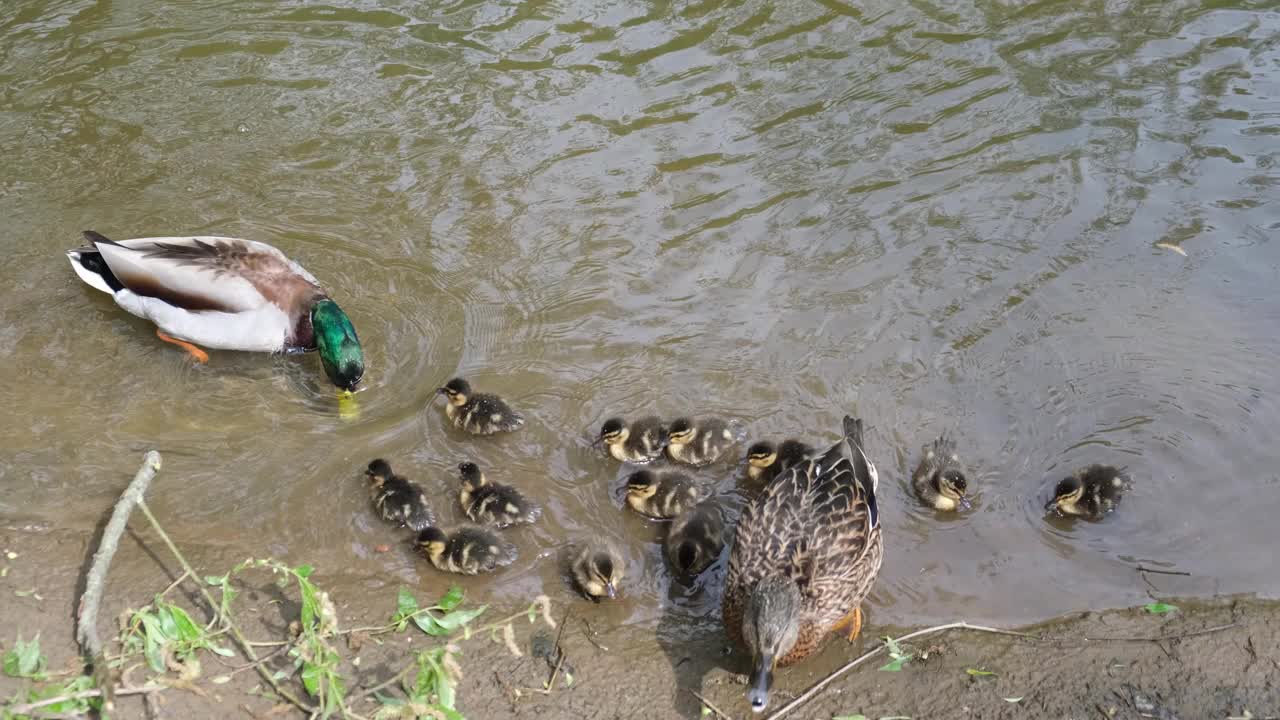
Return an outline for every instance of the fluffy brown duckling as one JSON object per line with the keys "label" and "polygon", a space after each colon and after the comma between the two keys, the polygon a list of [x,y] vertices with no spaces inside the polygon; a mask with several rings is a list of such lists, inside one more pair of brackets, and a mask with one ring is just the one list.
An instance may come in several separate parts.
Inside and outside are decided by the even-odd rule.
{"label": "fluffy brown duckling", "polygon": [[574,552],[570,560],[570,572],[576,586],[586,598],[598,603],[603,599],[616,600],[624,574],[624,561],[616,549],[610,543],[584,544]]}
{"label": "fluffy brown duckling", "polygon": [[665,543],[667,557],[677,574],[686,578],[692,578],[707,568],[719,555],[725,544],[725,526],[722,512],[715,503],[708,501],[699,504],[677,516],[669,528]]}
{"label": "fluffy brown duckling", "polygon": [[416,541],[417,548],[436,568],[442,571],[468,575],[474,575],[490,572],[513,563],[517,555],[515,545],[505,541],[497,534],[484,528],[473,526],[461,526],[448,533],[439,527],[431,526],[422,530]]}
{"label": "fluffy brown duckling", "polygon": [[648,416],[628,423],[621,418],[611,418],[605,421],[600,430],[599,439],[606,447],[608,454],[621,462],[635,464],[647,464],[660,457],[667,442],[668,436],[666,427],[658,417]]}
{"label": "fluffy brown duckling", "polygon": [[631,474],[626,480],[626,500],[628,505],[638,513],[654,519],[668,519],[673,518],[694,506],[701,498],[702,494],[691,478],[683,473],[670,471],[659,473],[645,469]]}
{"label": "fluffy brown duckling", "polygon": [[369,492],[375,511],[385,520],[418,531],[435,524],[435,517],[430,508],[423,492],[418,486],[395,474],[386,460],[379,458],[369,462],[365,473],[369,483]]}
{"label": "fluffy brown duckling", "polygon": [[460,484],[459,499],[464,512],[472,522],[504,528],[515,524],[536,522],[541,513],[541,507],[528,499],[514,487],[491,482],[474,462],[459,463]]}
{"label": "fluffy brown duckling", "polygon": [[955,444],[948,435],[944,434],[922,450],[924,454],[912,477],[912,487],[921,501],[940,511],[953,511],[958,508],[968,510],[972,506],[967,496],[967,475],[956,451]]}
{"label": "fluffy brown duckling", "polygon": [[1122,468],[1094,464],[1078,470],[1057,484],[1053,497],[1045,506],[1046,512],[1055,512],[1059,515],[1079,516],[1097,521],[1114,510],[1131,480]]}
{"label": "fluffy brown duckling", "polygon": [[695,466],[707,465],[714,462],[733,446],[735,438],[728,424],[719,418],[680,418],[670,423],[668,427],[669,436],[666,450],[671,460]]}
{"label": "fluffy brown duckling", "polygon": [[766,484],[791,467],[807,460],[817,452],[812,446],[794,439],[788,439],[777,445],[769,441],[761,441],[754,444],[747,450],[747,478],[758,485]]}
{"label": "fluffy brown duckling", "polygon": [[445,411],[446,417],[456,427],[472,434],[483,435],[514,431],[523,426],[525,420],[520,413],[512,409],[506,402],[496,395],[483,393],[474,393],[469,383],[463,378],[454,378],[437,390],[438,394],[446,395],[447,401]]}

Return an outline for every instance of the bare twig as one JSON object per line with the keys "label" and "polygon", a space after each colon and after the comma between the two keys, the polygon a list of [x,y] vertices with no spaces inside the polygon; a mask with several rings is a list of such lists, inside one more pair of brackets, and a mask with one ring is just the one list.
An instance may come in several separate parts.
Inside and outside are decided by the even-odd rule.
{"label": "bare twig", "polygon": [[280,654],[288,650],[292,644],[292,641],[283,646],[279,647],[257,660],[233,669],[228,673],[228,677],[232,677],[246,670],[253,669],[271,660]]}
{"label": "bare twig", "polygon": [[[882,644],[837,669],[798,697],[771,715],[767,720],[777,720],[816,695],[829,684],[840,676],[871,658],[885,651],[886,645]],[[1039,636],[1020,632],[971,624],[964,621],[951,623],[922,629],[897,638],[898,643],[952,629],[961,629],[1040,640]]]}
{"label": "bare twig", "polygon": [[561,645],[561,640],[573,608],[567,608],[559,626],[554,645],[557,656],[557,661],[554,667],[552,674],[545,687],[546,694],[550,694],[554,689],[554,685],[562,667],[565,657],[565,653]]}
{"label": "bare twig", "polygon": [[[146,517],[162,540],[187,573],[193,577],[199,577],[165,531],[143,500],[139,499],[136,505]],[[308,705],[291,692],[281,686],[270,671],[260,664],[254,665],[260,675],[271,687],[275,693],[308,714],[317,710]],[[253,647],[232,619],[225,616],[221,618],[246,657],[252,663],[257,663],[260,659],[254,651]],[[219,605],[202,583],[197,583],[197,588],[208,605],[211,613],[217,614]]]}
{"label": "bare twig", "polygon": [[585,616],[581,616],[580,620],[584,625],[586,632],[583,633],[587,640],[598,649],[604,652],[609,652],[609,648],[598,642],[594,637],[597,633],[594,630]]}
{"label": "bare twig", "polygon": [[114,708],[112,693],[114,686],[110,679],[97,627],[98,612],[110,564],[133,508],[142,502],[143,496],[162,463],[160,453],[150,450],[144,457],[143,463],[115,505],[93,558],[77,613],[77,639],[93,666],[98,686],[106,689],[103,707],[108,713]]}
{"label": "bare twig", "polygon": [[1199,630],[1158,636],[1134,636],[1082,638],[1086,641],[1095,642],[1160,642],[1194,637],[1218,632],[1236,627],[1238,623],[1233,622]]}
{"label": "bare twig", "polygon": [[372,687],[350,696],[350,700],[356,700],[371,696],[380,691],[398,682],[408,675],[408,673],[417,667],[417,661],[415,657],[415,660],[391,677],[384,681]]}
{"label": "bare twig", "polygon": [[159,598],[166,595],[179,585],[187,578],[189,577],[189,573],[185,569],[177,578],[159,594]]}
{"label": "bare twig", "polygon": [[687,687],[686,690],[696,698],[710,711],[723,720],[731,720],[733,719],[718,708],[698,692]]}
{"label": "bare twig", "polygon": [[[40,708],[73,700],[93,698],[102,696],[103,692],[99,689],[91,689],[65,695],[43,699],[39,701],[25,704],[8,707],[6,711],[14,716],[22,716]],[[121,686],[113,688],[112,694],[116,696],[123,696],[154,693],[166,690],[168,686],[158,685],[146,685],[141,687]]]}
{"label": "bare twig", "polygon": [[1178,571],[1158,569],[1146,567],[1139,564],[1136,568],[1137,571],[1145,573],[1150,573],[1181,576],[1191,576],[1192,573],[1184,571]]}

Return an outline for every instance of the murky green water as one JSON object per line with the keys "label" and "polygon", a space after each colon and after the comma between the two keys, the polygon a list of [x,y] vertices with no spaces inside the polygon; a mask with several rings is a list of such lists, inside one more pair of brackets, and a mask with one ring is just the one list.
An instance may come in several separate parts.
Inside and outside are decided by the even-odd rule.
{"label": "murky green water", "polygon": [[[1140,600],[1148,589],[1132,566],[1159,563],[1190,573],[1179,592],[1280,591],[1274,524],[1279,347],[1280,15],[1266,2],[765,2],[351,2],[345,7],[239,0],[200,4],[11,0],[0,6],[0,287],[0,348],[9,421],[0,426],[0,518],[92,529],[151,446],[167,457],[151,502],[179,540],[315,562],[321,569],[436,587],[442,579],[409,553],[370,513],[358,469],[380,454],[426,485],[452,515],[453,466],[471,457],[548,504],[543,524],[514,533],[523,554],[514,569],[467,586],[496,601],[546,592],[569,599],[553,555],[566,539],[604,533],[627,548],[633,579],[625,603],[598,611],[615,622],[652,623],[668,600],[713,619],[715,592],[685,591],[667,582],[654,529],[618,508],[617,467],[591,450],[586,434],[611,412],[719,412],[744,419],[754,436],[796,434],[828,442],[846,409],[867,417],[881,474],[887,559],[871,600],[873,622],[904,623],[951,617],[1021,619]],[[358,422],[341,421],[315,361],[220,352],[199,368],[75,277],[62,254],[89,227],[112,237],[219,233],[270,241],[301,261],[353,316],[371,365]],[[981,477],[974,513],[950,520],[919,509],[904,484],[921,444],[950,428]],[[1092,460],[1129,465],[1138,484],[1119,513],[1102,524],[1049,525],[1039,510],[1054,479]],[[457,371],[509,397],[528,413],[528,429],[510,438],[470,440],[445,429],[432,390]],[[735,484],[724,467],[704,475],[726,493]]]}

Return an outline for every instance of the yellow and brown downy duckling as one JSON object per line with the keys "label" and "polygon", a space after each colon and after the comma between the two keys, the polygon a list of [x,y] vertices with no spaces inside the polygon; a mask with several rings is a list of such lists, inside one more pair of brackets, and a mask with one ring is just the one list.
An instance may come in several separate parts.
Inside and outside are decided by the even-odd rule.
{"label": "yellow and brown downy duckling", "polygon": [[814,447],[794,439],[788,439],[777,445],[769,441],[761,441],[754,444],[747,450],[747,478],[758,485],[766,484],[783,472],[793,466],[803,462],[815,454]]}
{"label": "yellow and brown downy duckling", "polygon": [[472,522],[504,528],[515,524],[536,522],[541,513],[541,507],[526,498],[514,487],[491,482],[474,462],[459,463],[460,484],[459,499],[464,512]]}
{"label": "yellow and brown downy duckling", "polygon": [[524,425],[524,418],[520,413],[512,409],[506,402],[496,395],[483,393],[474,393],[469,383],[463,378],[454,378],[436,391],[447,397],[445,409],[446,416],[455,427],[473,434],[484,435],[515,431]]}
{"label": "yellow and brown downy duckling", "polygon": [[585,597],[597,603],[604,599],[616,600],[624,574],[624,561],[616,549],[609,543],[598,544],[586,544],[576,549],[570,560],[570,572],[576,586]]}
{"label": "yellow and brown downy duckling", "polygon": [[436,568],[442,571],[468,575],[474,575],[490,572],[513,563],[517,555],[515,545],[505,541],[497,534],[484,528],[473,526],[461,526],[448,533],[439,527],[431,526],[421,531],[416,541],[417,548]]}
{"label": "yellow and brown downy duckling", "polygon": [[608,454],[621,462],[635,464],[647,464],[660,457],[667,442],[668,434],[664,424],[657,416],[647,416],[629,423],[621,418],[611,418],[605,421],[600,430],[599,439],[606,447]]}
{"label": "yellow and brown downy duckling", "polygon": [[376,511],[384,520],[418,531],[435,524],[435,517],[428,504],[424,493],[418,486],[395,474],[386,460],[379,458],[370,462],[366,470],[371,500]]}
{"label": "yellow and brown downy duckling", "polygon": [[679,472],[670,471],[659,473],[645,469],[631,474],[626,481],[626,501],[631,508],[642,515],[655,519],[671,519],[691,508],[701,499],[701,492],[689,476]]}
{"label": "yellow and brown downy duckling", "polygon": [[1045,506],[1046,512],[1055,512],[1061,516],[1079,516],[1094,520],[1100,519],[1115,509],[1130,481],[1123,468],[1095,464],[1078,470],[1057,484],[1053,497]]}
{"label": "yellow and brown downy duckling", "polygon": [[669,528],[665,543],[667,557],[677,574],[686,578],[692,578],[707,568],[719,555],[725,544],[725,526],[722,512],[714,502],[708,501],[699,504],[676,517]]}
{"label": "yellow and brown downy duckling", "polygon": [[732,642],[748,651],[752,660],[748,697],[754,713],[765,709],[775,667],[795,664],[814,653],[828,633],[838,632],[853,640],[861,629],[861,603],[875,581],[883,559],[883,544],[876,499],[878,473],[862,448],[862,421],[846,416],[843,423],[844,438],[820,457],[793,467],[770,483],[744,509],[738,521],[725,582],[722,604],[723,624]]}
{"label": "yellow and brown downy duckling", "polygon": [[922,450],[924,454],[912,477],[912,487],[920,500],[940,511],[953,511],[958,508],[968,510],[972,506],[967,496],[967,475],[955,448],[955,444],[948,435],[944,434]]}
{"label": "yellow and brown downy duckling", "polygon": [[703,466],[714,462],[733,446],[735,438],[728,424],[719,418],[679,418],[668,425],[668,443],[666,449],[667,453],[672,460],[694,466]]}

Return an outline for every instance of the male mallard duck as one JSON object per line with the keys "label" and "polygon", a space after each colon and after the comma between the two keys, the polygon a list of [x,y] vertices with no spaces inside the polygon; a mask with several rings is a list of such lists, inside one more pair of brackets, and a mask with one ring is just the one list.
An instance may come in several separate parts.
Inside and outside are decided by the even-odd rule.
{"label": "male mallard duck", "polygon": [[514,410],[498,396],[484,393],[473,393],[470,384],[462,378],[454,378],[438,389],[438,393],[447,396],[447,403],[445,407],[446,416],[456,427],[472,434],[486,435],[517,430],[524,424],[523,416]]}
{"label": "male mallard duck", "polygon": [[662,421],[654,416],[647,416],[628,424],[622,418],[612,418],[605,421],[601,428],[599,439],[605,444],[610,455],[621,462],[635,464],[647,464],[660,457],[668,439],[667,430]]}
{"label": "male mallard duck", "polygon": [[631,474],[626,481],[626,496],[627,504],[638,513],[654,519],[668,519],[673,518],[696,504],[701,497],[701,492],[689,476],[678,472],[668,472],[658,473],[645,469]]}
{"label": "male mallard duck", "polygon": [[922,459],[912,476],[912,487],[922,501],[940,511],[952,511],[958,508],[967,510],[972,506],[967,496],[967,476],[955,449],[955,444],[948,435],[944,434],[929,446],[925,446]]}
{"label": "male mallard duck", "polygon": [[603,599],[616,599],[623,576],[623,560],[617,550],[609,543],[583,544],[574,552],[570,561],[570,572],[576,586],[586,598],[598,603]]}
{"label": "male mallard duck", "polygon": [[774,666],[795,664],[813,653],[827,633],[852,626],[847,635],[851,641],[861,629],[860,604],[875,580],[883,558],[883,544],[875,495],[879,476],[862,449],[862,421],[846,416],[844,420],[844,438],[820,457],[795,466],[769,484],[742,510],[730,556],[722,603],[723,622],[730,639],[750,652],[753,661],[748,698],[755,713],[766,708]]}
{"label": "male mallard duck", "polygon": [[464,526],[457,528],[450,534],[438,527],[433,526],[423,529],[416,540],[417,547],[435,567],[442,571],[470,575],[486,573],[511,564],[516,558],[517,552],[514,545],[505,541],[495,533],[480,527]]}
{"label": "male mallard duck", "polygon": [[1046,512],[1053,511],[1060,515],[1082,516],[1096,521],[1115,509],[1129,483],[1129,478],[1122,469],[1095,464],[1078,470],[1057,484],[1053,497],[1045,506]]}
{"label": "male mallard duck", "polygon": [[158,338],[181,346],[200,362],[206,362],[209,356],[196,345],[229,350],[294,353],[318,349],[325,372],[337,387],[353,391],[364,374],[363,350],[349,318],[324,291],[313,276],[274,247],[257,241],[213,236],[145,238],[113,241],[93,231],[83,232],[91,246],[66,252],[77,275],[90,286],[112,295],[117,304],[131,314],[154,322]]}
{"label": "male mallard duck", "polygon": [[747,449],[747,478],[753,482],[761,485],[766,484],[791,467],[803,462],[816,452],[810,445],[794,439],[789,439],[776,446],[770,441],[757,442]]}
{"label": "male mallard duck", "polygon": [[514,524],[535,522],[542,512],[540,506],[524,497],[516,488],[491,482],[474,462],[459,463],[460,483],[459,499],[464,512],[473,522],[504,528]]}
{"label": "male mallard duck", "polygon": [[669,424],[669,439],[666,451],[672,460],[695,466],[707,465],[716,461],[733,445],[735,438],[727,423],[719,418],[702,418],[698,419],[680,418]]}
{"label": "male mallard duck", "polygon": [[714,502],[708,501],[699,504],[677,516],[670,526],[665,542],[666,554],[673,568],[683,577],[690,578],[700,573],[718,557],[725,543],[725,527],[722,512]]}
{"label": "male mallard duck", "polygon": [[435,524],[435,517],[428,504],[424,493],[418,486],[395,474],[386,460],[379,458],[370,462],[366,470],[366,475],[369,481],[369,491],[375,509],[384,520],[406,526],[415,531],[420,531]]}

